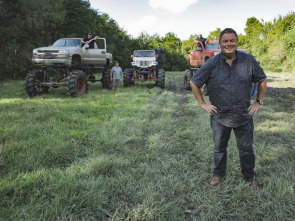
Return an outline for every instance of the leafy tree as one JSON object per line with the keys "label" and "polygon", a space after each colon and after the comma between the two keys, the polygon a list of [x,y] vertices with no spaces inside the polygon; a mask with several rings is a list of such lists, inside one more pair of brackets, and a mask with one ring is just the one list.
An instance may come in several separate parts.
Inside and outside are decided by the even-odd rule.
{"label": "leafy tree", "polygon": [[65,15],[61,2],[58,0],[52,0],[49,2],[45,0],[16,0],[12,1],[8,0],[2,0],[0,3],[1,19],[2,23],[0,27],[0,63],[1,67],[0,74],[1,78],[7,77],[11,78],[12,77],[16,78],[22,76],[21,74],[31,65],[31,57],[32,49],[42,43],[47,43],[52,41],[55,37],[56,30],[63,25],[64,14]]}
{"label": "leafy tree", "polygon": [[214,31],[210,32],[208,36],[208,40],[219,40],[219,36],[221,32],[221,30],[222,29],[218,28]]}

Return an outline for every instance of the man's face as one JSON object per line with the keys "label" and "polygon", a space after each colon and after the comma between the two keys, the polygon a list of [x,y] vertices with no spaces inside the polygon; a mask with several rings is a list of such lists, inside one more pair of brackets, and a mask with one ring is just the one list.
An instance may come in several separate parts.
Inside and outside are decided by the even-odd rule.
{"label": "man's face", "polygon": [[91,38],[93,36],[90,34],[88,34],[88,38]]}
{"label": "man's face", "polygon": [[115,62],[116,67],[120,66],[119,65],[118,61],[116,64]]}
{"label": "man's face", "polygon": [[236,52],[238,44],[238,41],[235,35],[236,34],[230,33],[225,33],[222,37],[220,41],[221,52],[226,55],[229,54],[234,54]]}
{"label": "man's face", "polygon": [[202,35],[199,35],[199,39],[203,38],[202,37]]}

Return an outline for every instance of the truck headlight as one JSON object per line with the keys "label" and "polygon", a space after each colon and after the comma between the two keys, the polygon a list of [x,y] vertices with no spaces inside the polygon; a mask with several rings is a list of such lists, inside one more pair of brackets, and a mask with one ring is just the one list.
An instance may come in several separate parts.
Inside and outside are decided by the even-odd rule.
{"label": "truck headlight", "polygon": [[70,57],[70,52],[66,50],[60,50],[57,56],[58,57],[63,57],[67,58]]}
{"label": "truck headlight", "polygon": [[214,52],[214,56],[220,53],[221,52],[215,51]]}
{"label": "truck headlight", "polygon": [[38,51],[39,50],[34,49],[33,51],[33,55],[37,55]]}

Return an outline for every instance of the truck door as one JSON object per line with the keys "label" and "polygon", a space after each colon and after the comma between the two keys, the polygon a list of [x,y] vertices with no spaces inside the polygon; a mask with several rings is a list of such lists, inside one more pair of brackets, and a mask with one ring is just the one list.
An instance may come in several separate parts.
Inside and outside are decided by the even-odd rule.
{"label": "truck door", "polygon": [[94,48],[88,48],[83,47],[83,51],[85,56],[83,60],[85,65],[105,65],[106,63],[106,48],[105,41],[106,40],[98,38],[94,44]]}

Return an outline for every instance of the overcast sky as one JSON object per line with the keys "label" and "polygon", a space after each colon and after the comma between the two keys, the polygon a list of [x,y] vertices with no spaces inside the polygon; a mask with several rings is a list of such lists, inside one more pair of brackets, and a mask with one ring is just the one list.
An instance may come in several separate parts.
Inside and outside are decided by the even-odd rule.
{"label": "overcast sky", "polygon": [[120,27],[126,30],[126,32],[136,38],[142,32],[147,32],[149,35],[158,34],[162,36],[169,32],[174,32],[181,40],[187,40],[191,34],[197,34],[201,33],[206,38],[211,31],[215,31],[218,28],[224,29],[230,27],[236,30],[238,34],[243,34],[247,19],[254,16],[259,20],[271,21],[280,15],[285,16],[290,12],[295,10],[295,0],[178,0],[90,0],[91,7],[98,10],[99,12],[106,13],[118,23]]}

